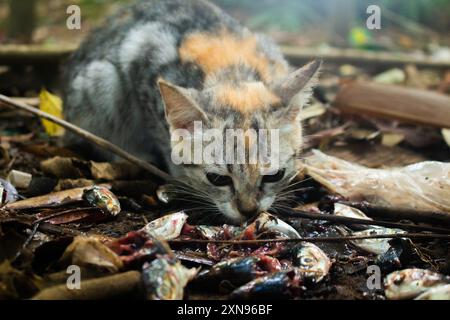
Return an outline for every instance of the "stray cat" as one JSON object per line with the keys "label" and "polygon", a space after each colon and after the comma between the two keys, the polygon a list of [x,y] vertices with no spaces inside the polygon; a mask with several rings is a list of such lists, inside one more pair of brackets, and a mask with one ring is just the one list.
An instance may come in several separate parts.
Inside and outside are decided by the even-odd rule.
{"label": "stray cat", "polygon": [[[303,105],[307,102],[317,78],[320,62],[315,61],[295,71],[291,70],[276,45],[264,36],[251,32],[214,5],[203,0],[141,0],[108,19],[103,27],[91,34],[69,61],[66,69],[64,98],[66,119],[118,145],[133,154],[151,162],[187,183],[191,188],[178,188],[179,196],[198,204],[199,209],[209,211],[209,217],[221,217],[232,223],[240,223],[269,208],[282,207],[281,203],[289,197],[287,189],[299,170],[299,156],[302,150],[303,138],[299,116]],[[260,164],[174,164],[171,158],[171,132],[177,129],[192,130],[194,121],[201,121],[204,128],[218,129],[222,132],[229,128],[279,129],[280,170],[263,175],[259,169]],[[68,142],[77,143],[76,138],[68,136]]]}

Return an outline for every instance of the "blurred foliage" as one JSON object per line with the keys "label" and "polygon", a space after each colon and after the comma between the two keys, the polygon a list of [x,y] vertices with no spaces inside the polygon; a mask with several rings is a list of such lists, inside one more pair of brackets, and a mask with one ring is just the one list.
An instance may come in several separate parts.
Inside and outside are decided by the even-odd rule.
{"label": "blurred foliage", "polygon": [[[416,39],[418,33],[428,42],[427,34],[420,29],[431,29],[446,37],[450,28],[450,0],[210,0],[218,5],[249,27],[255,30],[274,32],[281,31],[311,38],[320,37],[319,32],[328,35],[318,40],[331,43],[361,47],[371,43],[370,35],[359,32],[357,28],[364,27],[367,16],[366,10],[368,6],[373,4],[378,5],[382,8],[382,27],[390,38],[393,33],[386,29],[396,25],[397,31],[404,32],[412,39]],[[37,41],[51,41],[53,35],[55,39],[67,39],[64,27],[64,22],[67,17],[65,9],[68,5],[75,4],[82,8],[82,21],[86,31],[98,24],[107,16],[121,6],[138,0],[37,0],[37,29],[41,28]],[[0,42],[7,26],[8,10],[7,1],[15,1],[19,2],[25,0],[0,0]],[[393,39],[391,43],[397,43],[398,39]]]}
{"label": "blurred foliage", "polygon": [[262,0],[258,1],[254,0],[212,0],[219,5],[228,10],[240,12],[240,17],[244,14],[248,16],[248,24],[251,26],[264,29],[276,29],[284,31],[298,30],[313,23],[323,23],[332,6],[337,3],[350,2],[355,9],[355,19],[354,24],[360,24],[367,15],[366,8],[370,5],[374,4],[383,7],[404,17],[425,25],[432,29],[442,32],[447,32],[450,28],[450,0]]}

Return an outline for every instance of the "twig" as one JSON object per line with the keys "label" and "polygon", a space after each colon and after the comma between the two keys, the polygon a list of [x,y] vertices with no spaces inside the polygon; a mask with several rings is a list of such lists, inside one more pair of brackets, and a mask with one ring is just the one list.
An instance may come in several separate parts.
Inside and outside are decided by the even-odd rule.
{"label": "twig", "polygon": [[339,223],[347,225],[349,224],[351,225],[358,224],[363,225],[384,226],[382,227],[396,228],[419,231],[427,231],[441,233],[450,234],[450,229],[437,227],[421,226],[403,223],[382,221],[353,218],[337,216],[336,215],[311,213],[294,210],[289,211],[287,210],[279,211],[280,215],[285,215],[285,216],[301,218],[316,220],[321,220]]}
{"label": "twig", "polygon": [[18,259],[24,250],[29,244],[31,242],[35,235],[38,230],[39,226],[39,223],[37,223],[33,228],[29,236],[23,244],[19,251],[17,253],[14,258],[14,261]]}
{"label": "twig", "polygon": [[75,236],[83,234],[80,231],[59,226],[48,223],[42,222],[44,223],[35,224],[38,225],[38,229],[40,232],[62,236]]}
{"label": "twig", "polygon": [[398,238],[421,239],[437,239],[450,240],[450,235],[429,233],[430,234],[422,233],[404,233],[400,234],[381,234],[361,236],[351,236],[329,237],[309,237],[277,239],[240,240],[216,240],[194,239],[187,239],[171,240],[167,242],[170,244],[206,244],[210,243],[221,244],[244,245],[251,245],[271,243],[312,242],[335,242],[370,239],[393,239]]}
{"label": "twig", "polygon": [[[316,58],[321,58],[326,61],[332,63],[349,63],[361,65],[395,65],[416,64],[414,65],[430,68],[448,68],[450,64],[447,60],[438,60],[425,56],[422,57],[410,54],[395,52],[379,51],[373,52],[354,49],[324,48],[324,50],[310,47],[308,48],[296,46],[282,46],[281,50],[292,65],[301,65]],[[77,49],[77,45],[56,46],[40,45],[2,45],[0,48],[0,62],[5,65],[10,64],[59,64]]]}
{"label": "twig", "polygon": [[445,69],[450,66],[450,62],[445,59],[434,59],[431,57],[426,56],[420,57],[410,54],[398,52],[394,53],[386,51],[378,51],[374,52],[370,51],[355,49],[350,49],[328,48],[323,49],[298,47],[299,46],[281,46],[281,50],[288,60],[294,65],[302,65],[311,59],[320,58],[327,62],[327,64],[334,63],[338,64],[349,63],[354,65],[390,66],[403,66],[407,64],[413,64],[419,67],[436,68],[440,69],[441,68]]}
{"label": "twig", "polygon": [[33,224],[38,224],[44,221],[45,221],[67,214],[82,211],[80,212],[87,211],[98,211],[102,210],[97,207],[88,207],[86,208],[74,208],[58,212],[45,216],[34,221]]}
{"label": "twig", "polygon": [[55,123],[93,143],[99,147],[109,151],[130,162],[166,182],[175,182],[175,179],[165,172],[157,168],[153,165],[134,156],[117,146],[104,139],[93,134],[75,125],[40,110],[32,107],[20,102],[15,101],[7,96],[0,94],[0,101],[8,105],[28,112]]}
{"label": "twig", "polygon": [[414,222],[421,222],[430,224],[435,223],[442,225],[450,226],[450,214],[445,212],[431,211],[420,210],[404,208],[377,206],[364,201],[362,202],[356,202],[342,201],[338,200],[337,202],[349,206],[356,208],[362,211],[370,217],[378,217],[390,219],[395,220],[410,220]]}

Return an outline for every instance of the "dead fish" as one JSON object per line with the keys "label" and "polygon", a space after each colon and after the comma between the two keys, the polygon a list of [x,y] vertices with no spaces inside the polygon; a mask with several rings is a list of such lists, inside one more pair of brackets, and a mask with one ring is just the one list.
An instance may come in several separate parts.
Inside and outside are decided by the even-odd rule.
{"label": "dead fish", "polygon": [[231,293],[230,298],[234,300],[251,299],[288,299],[297,293],[305,289],[302,285],[303,276],[294,270],[277,272],[258,278],[238,288]]}
{"label": "dead fish", "polygon": [[432,288],[426,291],[415,298],[415,300],[450,300],[450,284],[446,284],[448,285],[443,285]]}
{"label": "dead fish", "polygon": [[136,267],[140,266],[145,262],[153,260],[158,256],[166,255],[167,256],[174,256],[168,244],[164,240],[153,237],[140,230],[141,231],[130,231],[126,236],[108,243],[108,247],[114,251],[119,256],[126,267]]}
{"label": "dead fish", "polygon": [[424,269],[413,268],[409,269],[405,269],[400,271],[396,271],[386,276],[385,281],[384,279],[385,294],[388,299],[396,300],[413,298],[430,289],[444,284],[450,284],[450,277]]}
{"label": "dead fish", "polygon": [[351,218],[361,219],[368,220],[373,220],[370,218],[360,210],[340,203],[335,203],[334,206],[334,215],[339,216]]}
{"label": "dead fish", "polygon": [[158,200],[165,204],[168,204],[171,200],[169,193],[169,189],[168,185],[162,185],[164,186],[160,186],[156,191],[156,193]]}
{"label": "dead fish", "polygon": [[149,263],[144,263],[142,271],[142,276],[148,300],[179,300],[183,299],[184,293],[184,289],[188,282],[196,276],[198,270],[194,268],[190,269],[185,267],[176,259],[166,256],[162,256]]}
{"label": "dead fish", "polygon": [[221,227],[213,226],[201,225],[200,225],[193,227],[195,228],[195,232],[198,232],[202,238],[210,240],[218,237],[222,230],[222,228]]}
{"label": "dead fish", "polygon": [[[386,253],[389,249],[391,247],[389,243],[391,239],[385,238],[378,238],[372,239],[350,240],[349,242],[356,247],[360,249],[369,253],[373,253],[377,255],[381,255]],[[361,231],[355,232],[351,232],[347,229],[342,227],[335,227],[342,235],[347,236],[366,236],[384,234],[401,234],[406,232],[399,229],[394,229],[378,227],[375,227]]]}
{"label": "dead fish", "polygon": [[20,198],[18,193],[14,186],[9,182],[6,180],[0,178],[0,205],[2,205],[8,203],[12,203],[16,201]]}
{"label": "dead fish", "polygon": [[182,229],[186,222],[188,217],[183,211],[182,211],[167,215],[152,221],[142,228],[141,231],[151,236],[166,240],[172,240],[180,236]]}
{"label": "dead fish", "polygon": [[102,209],[106,213],[110,213],[113,217],[120,213],[121,210],[120,203],[116,196],[108,189],[104,187],[99,186],[95,186],[92,188],[84,190],[82,197],[83,199],[93,206]]}
{"label": "dead fish", "polygon": [[212,239],[232,239],[238,237],[243,232],[244,228],[236,226],[226,225],[221,226],[223,227],[203,225],[199,225],[194,227],[193,233],[201,236],[202,238],[211,240]]}
{"label": "dead fish", "polygon": [[254,279],[258,276],[265,274],[257,269],[258,258],[254,256],[248,256],[250,257],[238,258],[234,258],[219,262],[207,271],[200,273],[195,280],[196,285],[199,284],[206,285],[210,287],[218,287],[222,281],[227,281],[233,286],[240,286]]}
{"label": "dead fish", "polygon": [[235,288],[265,274],[273,272],[281,271],[281,265],[278,259],[264,255],[258,255],[256,256],[252,256],[228,259],[216,264],[209,270],[199,274],[195,281],[198,284],[205,284],[209,286],[216,287],[225,281]]}
{"label": "dead fish", "polygon": [[275,233],[281,238],[300,238],[299,234],[292,226],[270,214],[266,213],[261,213],[256,220],[251,223],[244,229],[242,237],[245,239],[254,239],[258,235],[265,233]]}
{"label": "dead fish", "polygon": [[301,244],[301,246],[296,248],[295,251],[294,265],[298,267],[300,272],[304,274],[306,278],[310,279],[314,284],[320,281],[327,275],[332,264],[331,260],[328,257],[320,248],[313,244],[308,242],[305,242]]}

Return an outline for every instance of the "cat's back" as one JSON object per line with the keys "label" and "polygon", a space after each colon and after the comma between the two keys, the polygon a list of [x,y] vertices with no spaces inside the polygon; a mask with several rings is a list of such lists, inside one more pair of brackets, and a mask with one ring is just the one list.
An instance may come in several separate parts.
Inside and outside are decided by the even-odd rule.
{"label": "cat's back", "polygon": [[[157,78],[162,76],[180,85],[193,86],[201,85],[202,77],[200,70],[190,64],[181,64],[178,50],[183,38],[188,34],[194,32],[215,32],[221,29],[240,31],[238,23],[214,5],[204,0],[141,0],[133,5],[126,7],[107,19],[100,28],[92,32],[67,62],[64,71],[64,110],[66,119],[135,153],[141,150],[158,155],[159,149],[149,145],[145,135],[136,135],[134,128],[140,128],[141,133],[152,135],[156,144],[167,136],[167,127],[161,120],[164,115],[156,84]],[[68,136],[68,143],[79,143],[74,136]]]}
{"label": "cat's back", "polygon": [[232,66],[246,64],[249,68],[257,71],[259,77],[265,81],[278,72],[285,73],[286,64],[282,56],[272,42],[252,34],[219,8],[205,0],[142,0],[131,6],[122,9],[118,13],[107,19],[103,26],[91,34],[67,63],[64,82],[65,86],[64,100],[65,106],[65,117],[70,121],[86,129],[115,143],[129,151],[155,162],[168,152],[168,131],[161,99],[156,82],[161,77],[174,84],[188,88],[202,88],[209,74],[213,74]]}

